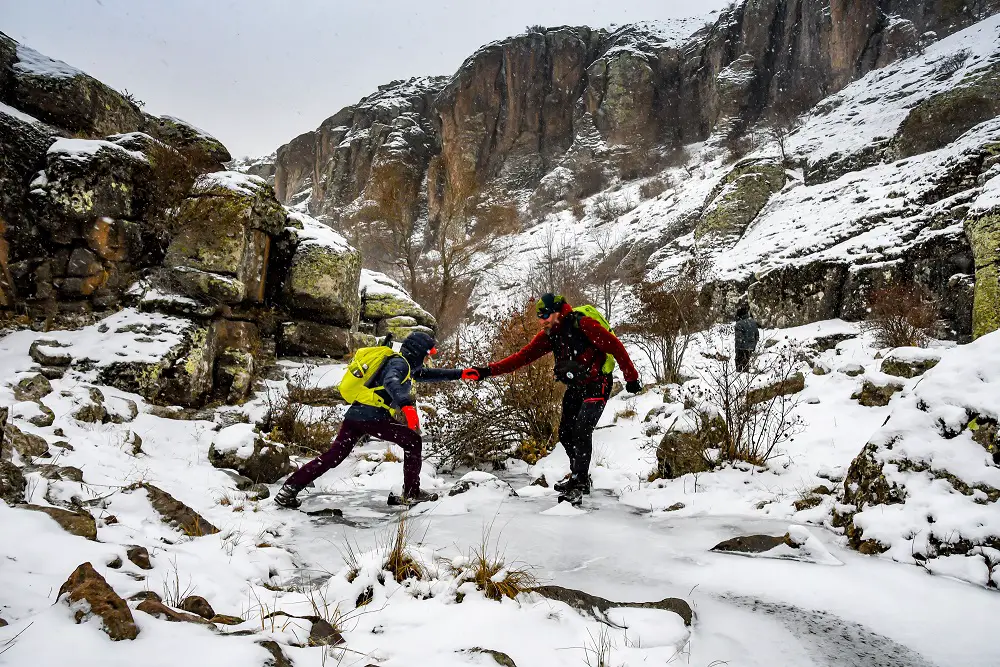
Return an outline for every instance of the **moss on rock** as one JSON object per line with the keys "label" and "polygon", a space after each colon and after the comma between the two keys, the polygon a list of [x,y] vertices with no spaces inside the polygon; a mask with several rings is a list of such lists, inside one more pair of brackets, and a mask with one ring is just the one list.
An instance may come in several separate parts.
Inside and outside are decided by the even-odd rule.
{"label": "moss on rock", "polygon": [[1000,211],[979,216],[972,217],[965,222],[965,231],[972,247],[976,268],[973,313],[973,336],[977,338],[1000,328]]}
{"label": "moss on rock", "polygon": [[702,243],[714,243],[735,242],[765,206],[772,195],[781,190],[785,183],[785,172],[781,165],[768,162],[753,161],[739,164],[725,177],[709,196],[703,213],[695,228],[695,239]]}
{"label": "moss on rock", "polygon": [[361,271],[361,254],[352,248],[344,249],[308,243],[300,246],[294,253],[284,292],[286,304],[294,311],[327,323],[350,328],[356,323],[360,305],[359,286]]}

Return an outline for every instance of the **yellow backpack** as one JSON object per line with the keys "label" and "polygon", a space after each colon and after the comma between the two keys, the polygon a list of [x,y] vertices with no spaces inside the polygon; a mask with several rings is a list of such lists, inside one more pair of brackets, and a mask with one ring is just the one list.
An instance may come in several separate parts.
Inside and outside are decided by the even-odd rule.
{"label": "yellow backpack", "polygon": [[[596,320],[604,328],[613,334],[614,332],[606,318],[600,312],[594,305],[586,304],[573,308],[573,311]],[[606,374],[611,374],[616,366],[615,356],[607,354],[601,371]]]}
{"label": "yellow backpack", "polygon": [[[389,406],[377,392],[385,386],[368,387],[367,384],[387,359],[394,356],[401,356],[388,346],[359,348],[355,354],[339,384],[339,390],[344,400],[350,403],[360,403],[377,407],[386,408],[394,417],[396,411]],[[407,374],[404,383],[411,378],[408,366]]]}

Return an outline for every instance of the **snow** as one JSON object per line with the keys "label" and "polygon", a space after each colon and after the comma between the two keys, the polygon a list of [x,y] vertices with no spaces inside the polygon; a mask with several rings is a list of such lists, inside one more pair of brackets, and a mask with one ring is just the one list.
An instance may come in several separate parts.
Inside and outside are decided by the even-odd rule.
{"label": "snow", "polygon": [[129,150],[113,141],[65,138],[59,138],[48,148],[47,153],[51,155],[59,155],[66,159],[87,162],[103,150],[123,152],[134,159],[146,161],[146,157],[142,152]]}
{"label": "snow", "polygon": [[[873,664],[853,653],[869,645],[910,665],[936,664],[987,667],[1000,657],[991,629],[1000,607],[997,595],[963,582],[983,580],[981,558],[933,558],[925,569],[884,557],[866,557],[845,548],[843,536],[828,526],[834,497],[799,513],[791,504],[805,491],[842,472],[891,413],[890,428],[917,396],[935,407],[956,391],[978,409],[996,409],[997,392],[976,393],[976,382],[994,382],[1000,367],[999,336],[985,337],[973,346],[934,349],[943,361],[923,377],[905,381],[907,396],[896,408],[864,408],[848,398],[858,380],[839,374],[807,377],[807,386],[822,402],[797,407],[809,426],[765,468],[723,467],[716,472],[646,483],[653,461],[643,415],[660,406],[670,408],[655,423],[680,413],[676,387],[612,398],[595,434],[594,489],[581,510],[557,501],[553,490],[524,485],[543,471],[551,484],[564,474],[569,463],[561,446],[535,466],[513,465],[505,472],[445,476],[425,461],[421,485],[443,496],[410,511],[411,552],[428,576],[400,584],[379,573],[399,515],[385,505],[386,492],[401,485],[402,465],[382,460],[387,444],[370,441],[303,494],[305,511],[340,507],[342,519],[278,510],[270,500],[251,501],[206,460],[209,447],[237,452],[253,446],[253,423],[221,424],[222,411],[260,418],[264,397],[218,411],[214,420],[181,421],[156,417],[142,398],[102,386],[107,406],[130,398],[140,407],[133,422],[98,425],[80,423],[70,416],[87,394],[90,377],[72,368],[42,400],[57,416],[52,427],[38,428],[24,422],[35,410],[0,390],[0,404],[13,407],[11,419],[21,430],[72,443],[74,450],[59,452],[57,464],[80,467],[87,483],[47,480],[28,472],[35,503],[83,501],[98,519],[98,543],[70,536],[44,515],[0,505],[5,538],[0,541],[0,615],[11,624],[0,630],[0,642],[25,631],[3,658],[8,665],[59,664],[70,659],[77,665],[176,664],[180,661],[259,664],[267,657],[254,642],[273,638],[299,666],[338,660],[339,650],[304,646],[310,621],[295,618],[263,619],[273,609],[300,616],[338,607],[347,649],[345,661],[447,665],[475,664],[474,646],[503,651],[524,667],[582,665],[585,648],[606,631],[615,665],[728,662],[743,665]],[[207,598],[219,613],[240,615],[246,621],[220,635],[198,626],[166,623],[133,610],[141,634],[136,641],[109,643],[94,620],[77,626],[54,594],[73,568],[88,560],[124,598],[146,589],[167,593],[174,581]],[[499,602],[487,599],[467,580],[473,552],[485,542],[490,553],[502,554],[506,573],[526,565],[545,583],[568,586],[620,602],[678,597],[690,601],[699,616],[690,629],[671,612],[612,607],[608,619],[628,630],[610,628],[559,603],[531,594]],[[182,331],[177,319],[125,311],[88,328],[44,334],[69,345],[73,355],[103,345],[109,358],[131,333],[120,329],[138,323]],[[220,527],[220,534],[191,538],[159,521],[143,492],[125,488],[140,480],[158,485]],[[800,549],[781,548],[759,559],[710,552],[716,543],[740,534],[790,535]],[[32,366],[26,350],[39,333],[20,330],[0,338],[0,363],[7,383]],[[862,333],[815,357],[831,366],[849,362],[872,368],[876,351]],[[762,334],[782,345],[805,345],[818,336],[857,331],[855,325],[834,321]],[[342,374],[343,364],[315,366],[282,360],[278,370],[297,383],[325,382]],[[133,543],[149,548],[154,571],[138,571],[124,556]],[[947,494],[919,492],[939,512],[962,511]],[[129,432],[143,437],[143,453],[135,457],[123,442]],[[455,497],[446,493],[460,479],[476,485]],[[711,347],[699,344],[690,361],[697,368]],[[637,411],[634,419],[617,418],[627,401]],[[354,603],[371,586],[372,601],[358,610]],[[268,389],[281,390],[287,381],[265,380]],[[117,571],[105,565],[117,556],[126,563]],[[775,613],[752,612],[752,604],[766,604]],[[865,641],[837,640],[842,633],[855,633]],[[989,527],[991,506],[979,506]]]}
{"label": "snow", "polygon": [[229,190],[241,195],[253,197],[257,196],[260,189],[266,187],[266,182],[259,177],[231,171],[221,171],[201,175],[197,179],[191,190],[192,195],[209,193],[219,189]]}
{"label": "snow", "polygon": [[986,182],[981,192],[970,209],[970,213],[975,214],[984,214],[994,212],[1000,208],[1000,174],[992,178]]}
{"label": "snow", "polygon": [[18,62],[14,64],[14,71],[34,76],[39,76],[51,78],[70,78],[85,74],[83,72],[61,61],[50,58],[24,45],[18,44],[17,49]]}
{"label": "snow", "polygon": [[253,424],[240,423],[221,429],[216,436],[212,447],[217,451],[224,454],[235,452],[238,458],[245,459],[252,455],[255,442],[260,436]]}
{"label": "snow", "polygon": [[26,113],[19,111],[19,110],[0,102],[0,113],[14,118],[22,122],[34,125],[42,125],[41,121]]}
{"label": "snow", "polygon": [[299,246],[319,246],[343,253],[355,251],[343,236],[328,226],[301,212],[286,207],[288,220],[298,223],[302,228],[294,227],[294,232],[299,239]]}
{"label": "snow", "polygon": [[412,300],[399,283],[388,276],[382,273],[363,268],[361,273],[360,286],[360,291],[369,295],[388,295],[394,297],[412,301]]}

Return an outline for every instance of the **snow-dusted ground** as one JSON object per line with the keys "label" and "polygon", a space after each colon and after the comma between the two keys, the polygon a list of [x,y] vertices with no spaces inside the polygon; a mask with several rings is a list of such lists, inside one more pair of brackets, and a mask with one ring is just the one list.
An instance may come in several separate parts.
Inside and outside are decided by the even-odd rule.
{"label": "snow-dusted ground", "polygon": [[[29,472],[30,503],[102,500],[89,506],[98,520],[98,543],[65,533],[45,515],[0,505],[0,616],[10,624],[0,630],[0,665],[263,664],[268,655],[254,641],[276,639],[297,665],[490,665],[482,655],[460,651],[477,647],[507,652],[519,667],[585,664],[586,650],[605,631],[613,645],[611,665],[777,665],[952,665],[966,667],[1000,664],[994,632],[1000,601],[996,592],[883,557],[864,556],[846,549],[844,537],[827,526],[834,497],[800,512],[792,504],[809,490],[842,476],[852,459],[921,379],[906,380],[906,389],[885,408],[863,408],[849,397],[866,376],[878,377],[875,351],[863,335],[818,355],[818,362],[832,371],[822,376],[808,374],[798,411],[806,427],[765,469],[733,468],[652,483],[644,481],[655,461],[647,428],[665,425],[683,409],[672,402],[650,423],[642,420],[651,409],[664,406],[662,389],[612,399],[595,435],[594,492],[580,512],[557,504],[552,490],[525,486],[539,473],[554,481],[568,469],[561,447],[532,469],[518,463],[502,474],[521,494],[510,498],[505,485],[485,483],[462,494],[422,505],[410,512],[414,554],[429,576],[400,584],[378,573],[399,512],[384,505],[387,492],[401,483],[401,463],[385,461],[385,443],[367,443],[339,470],[326,474],[305,497],[305,513],[277,510],[271,500],[249,501],[227,474],[210,466],[206,455],[223,419],[183,421],[155,417],[139,397],[102,387],[109,403],[129,397],[140,405],[140,415],[129,423],[94,425],[70,417],[92,377],[71,370],[42,401],[57,415],[52,427],[35,427],[25,420],[34,414],[4,389],[0,404],[12,407],[12,420],[21,430],[73,445],[46,462],[81,468],[85,482],[49,481]],[[77,626],[65,604],[54,604],[60,584],[83,561],[89,561],[124,598],[146,589],[168,595],[175,586],[206,597],[218,613],[242,616],[246,623],[219,631],[132,612],[142,632],[135,641],[110,642],[94,620]],[[511,565],[528,564],[543,582],[580,589],[616,601],[650,601],[672,596],[688,600],[698,616],[690,630],[670,611],[622,609],[609,612],[617,630],[534,594],[500,602],[487,599],[458,574],[486,531]],[[221,529],[219,534],[191,538],[160,522],[143,493],[121,488],[138,481],[153,483],[192,507]],[[805,544],[805,557],[778,549],[765,559],[715,553],[708,549],[730,536],[790,533]],[[311,622],[288,617],[263,618],[273,610],[306,617],[342,615],[345,651],[304,646]],[[17,332],[0,339],[3,385],[29,369],[28,346],[40,334]],[[835,321],[764,334],[784,345],[836,333],[856,333],[853,325]],[[329,387],[341,376],[343,365],[309,367],[310,383]],[[425,487],[444,493],[456,482],[426,463],[421,477]],[[73,350],[94,350],[97,327],[53,336],[74,343]],[[128,545],[147,546],[155,569],[145,573],[124,558]],[[125,442],[129,431],[141,435],[143,452],[134,457]],[[260,398],[237,410],[256,418],[264,407]],[[101,336],[111,358],[123,333]],[[286,374],[303,382],[299,363],[281,362]],[[356,610],[356,601],[371,586],[371,602]],[[698,348],[690,357],[693,371],[705,361]],[[840,372],[858,365],[866,373],[855,378]],[[117,556],[125,562],[120,570],[106,566]],[[943,360],[960,351],[941,345]],[[320,510],[342,508],[342,518]]]}

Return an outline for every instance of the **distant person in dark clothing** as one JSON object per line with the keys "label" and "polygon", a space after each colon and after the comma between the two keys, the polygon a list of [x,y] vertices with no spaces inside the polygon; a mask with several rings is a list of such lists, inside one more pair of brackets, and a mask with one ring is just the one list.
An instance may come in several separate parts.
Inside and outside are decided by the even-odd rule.
{"label": "distant person in dark clothing", "polygon": [[752,354],[759,341],[759,327],[757,322],[752,318],[748,304],[741,304],[737,310],[737,320],[734,327],[735,343],[735,359],[736,369],[739,373],[748,371]]}

